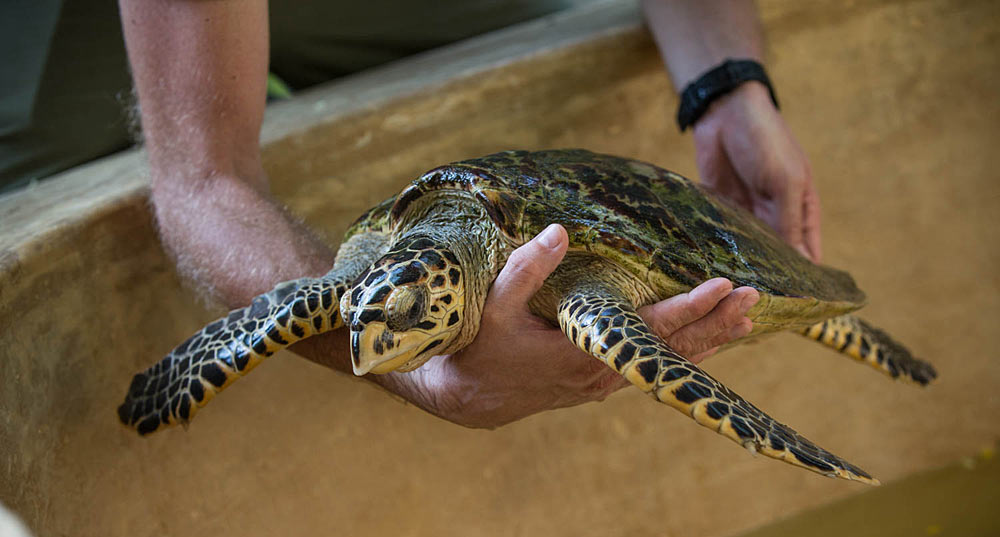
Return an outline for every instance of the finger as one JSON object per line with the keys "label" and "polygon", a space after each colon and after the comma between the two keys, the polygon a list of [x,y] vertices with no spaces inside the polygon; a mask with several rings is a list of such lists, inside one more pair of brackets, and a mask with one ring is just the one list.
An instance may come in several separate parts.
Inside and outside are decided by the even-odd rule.
{"label": "finger", "polygon": [[778,217],[777,230],[781,236],[787,242],[805,256],[810,257],[803,238],[803,187],[798,180],[786,180],[786,189],[778,193],[775,199],[778,205],[777,210]]}
{"label": "finger", "polygon": [[822,259],[820,225],[820,205],[819,198],[812,181],[808,181],[803,198],[803,235],[806,247],[810,253],[809,257],[818,264]]}
{"label": "finger", "polygon": [[695,355],[688,358],[692,363],[697,364],[710,356],[715,354],[719,349],[718,345],[708,350]]}
{"label": "finger", "polygon": [[598,401],[602,401],[615,392],[624,388],[633,385],[618,373],[605,367],[604,372],[588,385],[583,392],[587,401],[580,402]]}
{"label": "finger", "polygon": [[520,310],[527,311],[527,304],[531,297],[539,290],[550,273],[557,267],[564,257],[568,244],[568,234],[559,224],[552,224],[531,240],[515,250],[508,259],[493,285],[486,302],[506,310]]}
{"label": "finger", "polygon": [[751,198],[747,187],[736,171],[729,156],[716,132],[712,132],[711,137],[699,136],[697,132],[695,137],[696,153],[696,160],[701,178],[701,184],[723,198],[731,204],[749,209],[752,207]]}
{"label": "finger", "polygon": [[675,332],[666,339],[667,343],[684,356],[693,356],[747,335],[752,328],[752,322],[744,316],[759,299],[759,293],[750,287],[741,287],[730,294],[709,314],[698,320],[683,327]]}
{"label": "finger", "polygon": [[[694,355],[688,358],[692,363],[697,364],[716,353],[720,349],[722,344],[721,344]],[[740,332],[746,332],[743,334],[730,339],[734,340],[749,334],[752,330],[752,322],[748,322],[750,323],[740,330]],[[747,319],[745,322],[750,320]]]}
{"label": "finger", "polygon": [[678,295],[651,305],[640,308],[638,312],[655,333],[665,340],[680,328],[696,321],[709,313],[725,298],[732,292],[732,285],[730,281],[724,278],[714,278],[703,283],[689,292]]}

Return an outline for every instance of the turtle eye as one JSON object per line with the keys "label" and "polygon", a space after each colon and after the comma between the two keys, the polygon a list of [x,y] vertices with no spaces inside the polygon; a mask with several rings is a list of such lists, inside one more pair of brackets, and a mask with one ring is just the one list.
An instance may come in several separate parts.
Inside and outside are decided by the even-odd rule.
{"label": "turtle eye", "polygon": [[426,315],[428,304],[427,290],[422,286],[402,286],[393,290],[386,301],[387,327],[394,331],[403,331],[408,330],[419,322]]}

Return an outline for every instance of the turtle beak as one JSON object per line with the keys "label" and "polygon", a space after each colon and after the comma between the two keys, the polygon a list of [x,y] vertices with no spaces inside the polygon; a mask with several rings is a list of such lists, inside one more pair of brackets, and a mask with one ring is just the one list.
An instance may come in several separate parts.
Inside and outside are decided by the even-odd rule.
{"label": "turtle beak", "polygon": [[413,360],[424,348],[424,344],[427,339],[426,334],[416,333],[409,333],[395,334],[382,323],[370,323],[359,331],[352,331],[351,338],[351,352],[354,375],[361,376],[369,373],[384,374],[394,371]]}

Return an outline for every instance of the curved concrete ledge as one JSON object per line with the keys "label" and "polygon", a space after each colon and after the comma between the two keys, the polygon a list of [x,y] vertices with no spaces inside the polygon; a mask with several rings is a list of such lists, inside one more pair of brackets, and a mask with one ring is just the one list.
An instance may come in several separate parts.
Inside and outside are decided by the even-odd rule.
{"label": "curved concrete ledge", "polygon": [[[39,535],[288,534],[549,535],[630,534],[728,535],[860,491],[855,487],[750,456],[680,416],[628,391],[604,403],[540,415],[493,432],[466,430],[441,422],[349,379],[290,356],[276,358],[220,397],[190,427],[142,440],[118,428],[113,412],[132,375],[215,315],[184,290],[159,244],[147,204],[141,154],[129,151],[0,198],[0,500],[19,513]],[[773,56],[771,66],[788,120],[811,157],[824,205],[825,252],[829,263],[851,270],[871,297],[866,313],[939,367],[941,382],[927,391],[891,383],[799,337],[780,337],[715,358],[706,367],[754,402],[829,448],[889,481],[951,460],[995,441],[1000,421],[1000,369],[992,340],[1000,320],[998,167],[1000,61],[996,3],[856,1],[849,9],[832,0],[822,3],[761,2]],[[417,174],[443,162],[503,149],[577,146],[650,160],[690,176],[696,175],[690,138],[680,137],[671,121],[675,99],[633,3],[602,3],[493,34],[310,91],[269,109],[261,143],[274,194],[334,244],[352,218]]]}

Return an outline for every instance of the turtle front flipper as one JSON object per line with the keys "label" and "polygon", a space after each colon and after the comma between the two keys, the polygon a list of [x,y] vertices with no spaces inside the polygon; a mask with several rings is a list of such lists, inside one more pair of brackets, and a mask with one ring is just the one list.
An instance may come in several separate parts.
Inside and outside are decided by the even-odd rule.
{"label": "turtle front flipper", "polygon": [[821,322],[802,330],[802,334],[862,362],[866,363],[892,377],[925,386],[937,377],[936,369],[930,363],[914,358],[906,348],[880,329],[853,315],[842,315]]}
{"label": "turtle front flipper", "polygon": [[384,239],[370,237],[375,233],[366,233],[369,237],[357,235],[343,245],[334,268],[322,278],[304,278],[279,284],[271,291],[255,298],[248,307],[238,309],[208,325],[177,347],[158,363],[134,377],[124,401],[118,408],[118,416],[122,423],[136,429],[140,435],[146,435],[167,426],[190,421],[200,407],[205,405],[218,393],[251,370],[264,359],[300,340],[343,326],[338,303],[357,276],[384,251]]}
{"label": "turtle front flipper", "polygon": [[735,441],[748,449],[825,475],[872,484],[879,484],[868,473],[812,443],[787,426],[778,422],[748,402],[673,350],[653,333],[636,312],[632,302],[612,285],[581,281],[564,293],[558,305],[558,321],[561,328],[575,345],[604,362],[646,393],[692,417],[699,423]]}

